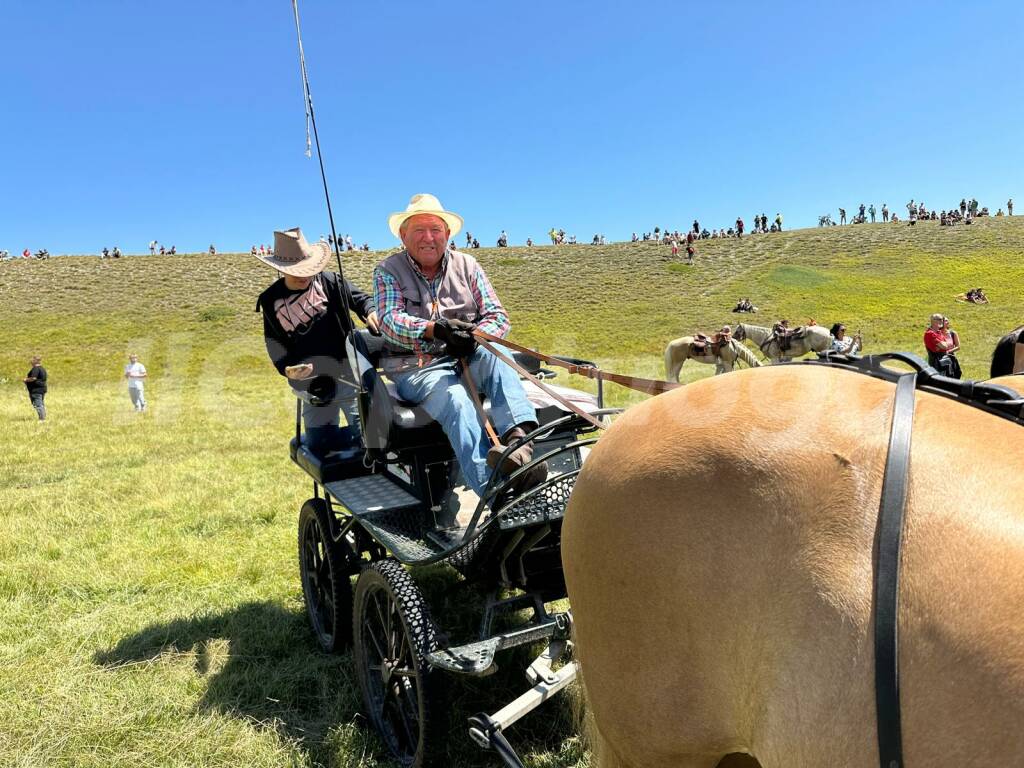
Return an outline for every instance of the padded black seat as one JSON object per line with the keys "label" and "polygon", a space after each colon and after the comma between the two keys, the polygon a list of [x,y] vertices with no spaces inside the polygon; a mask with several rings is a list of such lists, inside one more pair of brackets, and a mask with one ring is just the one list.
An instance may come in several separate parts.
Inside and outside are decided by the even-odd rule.
{"label": "padded black seat", "polygon": [[320,485],[331,482],[361,475],[366,473],[362,460],[362,453],[359,449],[343,452],[332,452],[323,457],[312,452],[309,447],[299,442],[296,438],[292,438],[289,446],[292,459]]}
{"label": "padded black seat", "polygon": [[[439,424],[421,406],[398,399],[395,383],[385,380],[378,370],[384,345],[383,337],[373,335],[363,328],[351,333],[346,343],[352,370],[356,372],[361,388],[359,407],[363,428],[363,438],[368,451],[378,458],[405,450],[434,447],[449,454],[450,446]],[[564,416],[565,412],[553,406],[538,409],[538,420],[543,424]],[[542,376],[546,372],[537,365],[537,359],[516,355],[523,362],[530,362],[530,370],[536,369]],[[594,365],[586,361],[570,358],[560,358],[575,364]],[[484,399],[483,405],[485,413],[490,414],[490,403]]]}

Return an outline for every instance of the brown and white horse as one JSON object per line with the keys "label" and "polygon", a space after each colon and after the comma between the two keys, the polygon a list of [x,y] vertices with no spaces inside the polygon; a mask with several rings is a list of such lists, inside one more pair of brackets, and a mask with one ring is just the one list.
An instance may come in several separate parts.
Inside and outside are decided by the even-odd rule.
{"label": "brown and white horse", "polygon": [[683,336],[667,343],[664,355],[666,377],[668,381],[678,382],[681,368],[687,360],[716,365],[716,374],[731,372],[739,360],[751,367],[757,367],[762,365],[749,350],[734,339],[730,339],[728,343],[722,344],[717,355],[709,351],[706,346],[695,347],[693,336]]}
{"label": "brown and white horse", "polygon": [[[785,366],[742,371],[730,376],[704,379],[629,409],[590,453],[570,499],[562,535],[563,562],[575,621],[575,640],[600,768],[715,768],[745,753],[765,768],[877,767],[872,596],[876,526],[895,386],[888,382],[824,366]],[[900,668],[903,751],[907,768],[1023,765],[1024,750],[1024,427],[976,409],[918,391],[912,441],[899,602]],[[1024,384],[1019,375],[997,383]]]}

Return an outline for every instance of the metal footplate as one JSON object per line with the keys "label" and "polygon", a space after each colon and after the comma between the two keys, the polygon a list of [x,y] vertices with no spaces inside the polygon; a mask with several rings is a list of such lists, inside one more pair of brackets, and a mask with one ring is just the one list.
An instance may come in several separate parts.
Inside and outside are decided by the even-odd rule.
{"label": "metal footplate", "polygon": [[486,676],[498,670],[493,660],[497,652],[511,648],[534,643],[556,635],[565,636],[568,619],[568,614],[555,614],[541,623],[503,633],[483,640],[459,646],[440,649],[429,654],[427,658],[431,665],[452,672],[477,676]]}
{"label": "metal footplate", "polygon": [[546,650],[528,668],[527,677],[534,686],[493,715],[480,713],[469,718],[469,735],[481,748],[495,751],[507,768],[523,768],[522,762],[502,732],[576,679],[578,670],[576,662],[570,662],[555,672],[551,665],[566,652],[570,645],[568,640],[553,640]]}
{"label": "metal footplate", "polygon": [[380,512],[418,506],[421,501],[383,474],[373,474],[328,483],[324,486],[327,492],[352,513],[358,517]]}

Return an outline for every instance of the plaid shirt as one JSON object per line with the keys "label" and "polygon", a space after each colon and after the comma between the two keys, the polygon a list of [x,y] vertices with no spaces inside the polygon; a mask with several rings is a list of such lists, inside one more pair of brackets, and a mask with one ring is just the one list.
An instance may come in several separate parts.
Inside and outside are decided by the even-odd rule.
{"label": "plaid shirt", "polygon": [[[374,299],[383,334],[387,341],[397,346],[411,350],[418,354],[424,354],[433,340],[423,338],[429,322],[441,316],[435,300],[430,321],[404,312],[405,303],[400,287],[392,275],[378,268],[374,272]],[[476,324],[479,329],[496,336],[505,337],[511,328],[510,320],[483,269],[477,265],[470,287],[480,313]],[[422,278],[435,298],[448,266],[448,250],[442,258],[441,268],[433,279],[427,279],[413,259],[408,256],[416,274]]]}

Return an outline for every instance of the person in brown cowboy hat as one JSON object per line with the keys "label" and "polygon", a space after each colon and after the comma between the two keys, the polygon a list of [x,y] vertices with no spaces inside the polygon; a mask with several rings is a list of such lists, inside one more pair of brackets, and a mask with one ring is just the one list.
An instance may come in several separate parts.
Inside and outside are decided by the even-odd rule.
{"label": "person in brown cowboy hat", "polygon": [[[335,272],[324,271],[331,254],[327,242],[308,244],[299,228],[274,232],[274,249],[269,255],[254,254],[256,258],[281,273],[281,277],[268,287],[257,299],[257,310],[263,313],[265,345],[270,359],[302,400],[306,443],[313,452],[322,454],[354,447],[360,443],[355,388],[344,350],[344,340],[353,327],[351,319],[343,310],[341,279]],[[372,297],[346,280],[344,285],[348,305],[374,333],[380,333]],[[342,430],[339,425],[339,414],[343,407],[350,428]]]}
{"label": "person in brown cowboy hat", "polygon": [[[463,361],[477,387],[491,402],[491,416],[504,445],[521,438],[537,425],[537,418],[515,371],[488,351],[478,347],[471,333],[474,327],[503,338],[511,328],[508,315],[480,264],[470,256],[448,245],[463,226],[463,218],[445,209],[433,194],[415,194],[405,210],[391,214],[388,226],[405,247],[379,263],[374,272],[375,302],[385,340],[383,369],[396,382],[400,398],[419,404],[441,424],[452,445],[468,486],[482,495],[503,448],[490,447],[471,397],[460,381],[459,359]],[[513,490],[518,494],[542,482],[547,474],[546,464],[540,463],[519,477]],[[511,454],[500,469],[508,474],[532,460],[532,446],[526,443]]]}

